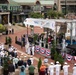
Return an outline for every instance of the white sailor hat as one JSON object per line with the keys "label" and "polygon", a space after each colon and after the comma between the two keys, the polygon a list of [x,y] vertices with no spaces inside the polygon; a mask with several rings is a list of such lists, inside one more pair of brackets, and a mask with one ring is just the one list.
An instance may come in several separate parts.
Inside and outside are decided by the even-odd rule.
{"label": "white sailor hat", "polygon": [[59,64],[59,61],[56,61],[56,64]]}
{"label": "white sailor hat", "polygon": [[63,63],[66,65],[67,63],[68,62]]}
{"label": "white sailor hat", "polygon": [[52,65],[55,63],[51,62],[51,66]]}
{"label": "white sailor hat", "polygon": [[74,65],[76,66],[76,62]]}

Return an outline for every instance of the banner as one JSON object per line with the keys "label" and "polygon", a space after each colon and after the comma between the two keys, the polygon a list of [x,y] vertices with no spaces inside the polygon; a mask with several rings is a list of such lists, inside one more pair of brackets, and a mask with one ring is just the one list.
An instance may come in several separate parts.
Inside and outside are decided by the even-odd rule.
{"label": "banner", "polygon": [[46,55],[48,55],[48,57],[51,53],[49,49],[46,49],[46,53],[45,51]]}
{"label": "banner", "polygon": [[40,46],[35,46],[36,53],[37,52],[41,51],[40,50]]}
{"label": "banner", "polygon": [[74,56],[74,60],[76,61],[76,56]]}
{"label": "banner", "polygon": [[73,57],[74,56],[72,56],[68,54],[66,54],[66,57],[67,61],[71,61]]}
{"label": "banner", "polygon": [[45,52],[45,48],[42,47],[40,50],[40,51],[43,55]]}
{"label": "banner", "polygon": [[41,55],[48,57],[46,56],[50,56],[50,52],[51,54],[50,50],[43,47],[41,47],[37,45],[35,47],[35,51],[41,54],[43,54]]}
{"label": "banner", "polygon": [[27,25],[31,26],[29,25],[37,26],[45,28],[47,28],[51,29],[55,31],[55,20],[51,20],[41,19],[27,18],[26,19],[25,21],[24,19],[24,24]]}

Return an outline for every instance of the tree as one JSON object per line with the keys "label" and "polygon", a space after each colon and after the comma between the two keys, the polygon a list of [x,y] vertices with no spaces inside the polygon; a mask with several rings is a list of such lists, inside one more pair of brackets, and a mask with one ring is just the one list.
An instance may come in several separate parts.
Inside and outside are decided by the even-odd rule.
{"label": "tree", "polygon": [[38,70],[39,72],[40,70],[40,68],[42,64],[42,62],[41,58],[39,58],[38,65],[37,64]]}
{"label": "tree", "polygon": [[55,42],[54,40],[52,45],[51,52],[51,59],[54,59],[54,55],[56,52],[56,47]]}
{"label": "tree", "polygon": [[9,61],[9,57],[7,56],[8,57],[3,57],[3,75],[8,75],[8,71]]}
{"label": "tree", "polygon": [[6,32],[6,27],[1,24],[0,25],[0,33],[4,32],[5,30]]}
{"label": "tree", "polygon": [[51,18],[55,18],[64,17],[63,13],[52,10],[50,10],[47,12],[47,16]]}
{"label": "tree", "polygon": [[43,18],[43,15],[40,13],[36,12],[32,12],[28,15],[30,15],[30,17],[35,18]]}

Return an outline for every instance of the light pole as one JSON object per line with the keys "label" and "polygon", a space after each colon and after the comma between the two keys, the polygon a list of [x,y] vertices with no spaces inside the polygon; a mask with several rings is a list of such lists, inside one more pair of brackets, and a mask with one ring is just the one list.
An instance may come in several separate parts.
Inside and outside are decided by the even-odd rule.
{"label": "light pole", "polygon": [[72,29],[73,29],[72,25],[73,25],[71,21],[71,23],[70,34],[71,46],[72,44]]}

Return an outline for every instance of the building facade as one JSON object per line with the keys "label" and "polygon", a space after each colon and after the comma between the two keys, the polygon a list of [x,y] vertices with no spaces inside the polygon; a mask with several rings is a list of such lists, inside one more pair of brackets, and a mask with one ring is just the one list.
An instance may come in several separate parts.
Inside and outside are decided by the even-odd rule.
{"label": "building facade", "polygon": [[58,4],[58,9],[62,11],[62,12],[66,14],[69,13],[76,13],[76,0],[56,0],[57,6]]}
{"label": "building facade", "polygon": [[[6,17],[5,17],[7,22],[1,22],[3,21],[2,17],[3,18],[1,14],[0,20],[1,18],[2,20],[0,23],[4,23],[4,24],[9,22],[14,23],[18,23],[16,22],[20,23],[18,22],[23,22],[25,18],[29,17],[29,13],[31,12],[35,12],[46,13],[50,8],[51,10],[54,4],[54,0],[0,0],[0,13],[9,12],[9,16],[6,16]],[[7,20],[7,17],[9,18],[9,20]],[[8,14],[7,13],[7,15],[8,15]]]}

